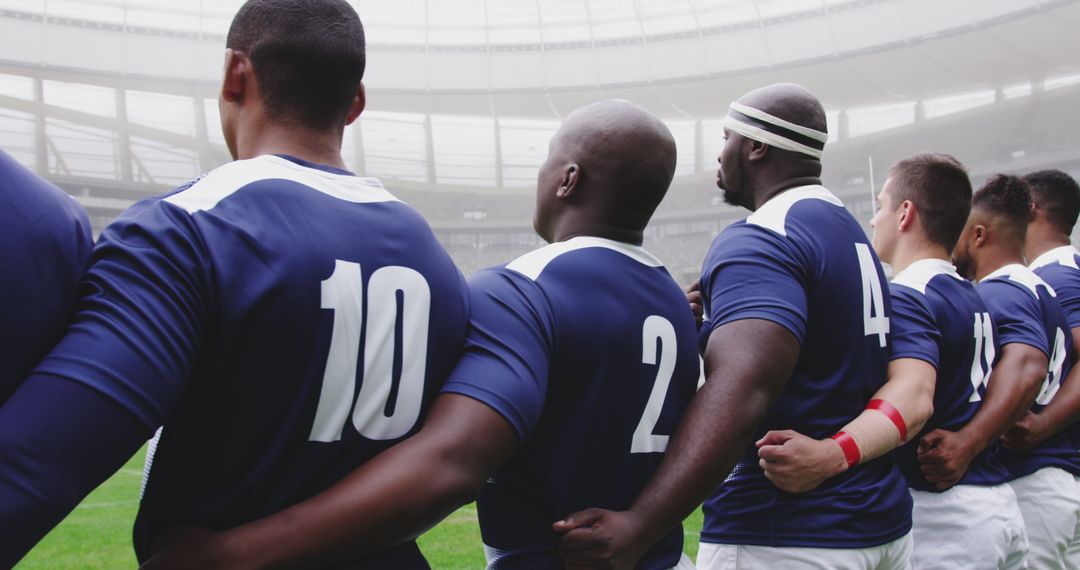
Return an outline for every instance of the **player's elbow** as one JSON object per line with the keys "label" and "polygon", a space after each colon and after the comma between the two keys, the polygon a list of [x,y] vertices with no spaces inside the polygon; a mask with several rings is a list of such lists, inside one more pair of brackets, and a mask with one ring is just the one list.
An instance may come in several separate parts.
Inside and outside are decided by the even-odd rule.
{"label": "player's elbow", "polygon": [[1022,386],[1024,401],[1033,401],[1046,378],[1048,373],[1047,359],[1045,357],[1039,358],[1032,356],[1025,358],[1022,363],[1018,377],[1022,379]]}
{"label": "player's elbow", "polygon": [[484,476],[458,465],[447,466],[444,472],[446,476],[440,495],[440,503],[449,508],[456,508],[476,500],[479,495],[485,480]]}

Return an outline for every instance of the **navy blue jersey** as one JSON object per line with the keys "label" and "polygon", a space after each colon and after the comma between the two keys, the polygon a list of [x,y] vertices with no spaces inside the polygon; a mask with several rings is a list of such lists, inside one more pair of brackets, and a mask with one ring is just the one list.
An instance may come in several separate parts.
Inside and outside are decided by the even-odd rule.
{"label": "navy blue jersey", "polygon": [[[1075,329],[1080,326],[1080,251],[1071,246],[1062,246],[1044,253],[1033,261],[1029,267],[1055,290],[1056,297],[1065,313],[1070,328]],[[1080,448],[1080,422],[1076,422],[1065,429],[1072,439],[1074,447]],[[1071,342],[1072,331],[1066,331],[1066,342]]]}
{"label": "navy blue jersey", "polygon": [[[699,373],[693,318],[684,295],[658,260],[639,247],[594,237],[579,237],[538,249],[504,266],[479,271],[471,280],[471,325],[465,353],[444,387],[444,391],[466,395],[487,404],[507,419],[524,443],[518,453],[485,484],[478,500],[479,520],[488,558],[493,568],[561,568],[557,551],[560,537],[550,527],[556,521],[588,506],[620,510],[628,508],[660,463],[670,435],[696,389]],[[681,527],[668,534],[642,558],[639,568],[657,569],[674,567],[682,553]]]}
{"label": "navy blue jersey", "polygon": [[0,401],[4,400],[63,334],[73,313],[78,296],[79,281],[90,257],[92,238],[87,214],[68,194],[25,168],[6,153],[0,151],[0,267],[2,273],[0,280],[0,346],[4,346],[0,364]]}
{"label": "navy blue jersey", "polygon": [[[377,180],[281,156],[265,156],[227,164],[169,195],[138,202],[103,232],[96,248],[80,310],[69,333],[36,370],[84,384],[117,402],[150,428],[165,423],[135,524],[136,553],[145,560],[154,537],[169,525],[180,523],[223,529],[265,516],[319,493],[371,457],[415,431],[426,408],[461,353],[467,326],[467,293],[463,279],[420,215],[388,193]],[[427,566],[413,542],[380,555],[380,565],[391,569]]]}
{"label": "navy blue jersey", "polygon": [[[971,283],[963,279],[949,262],[937,258],[916,261],[895,277],[891,285],[893,315],[891,320],[893,336],[892,359],[915,358],[932,364],[937,372],[932,415],[920,433],[896,452],[896,460],[910,487],[924,491],[939,491],[923,477],[917,459],[918,441],[922,435],[939,428],[956,432],[972,419],[981,404],[992,367],[999,352],[993,321],[988,308]],[[975,457],[959,484],[980,485],[998,485],[1009,480],[1008,474],[996,458],[996,443]]]}
{"label": "navy blue jersey", "polygon": [[1064,311],[1070,328],[1080,327],[1080,252],[1074,246],[1061,246],[1045,253],[1037,258],[1030,264],[1030,268],[1041,278],[1052,287],[1061,306]]}
{"label": "navy blue jersey", "polygon": [[[860,226],[832,193],[819,185],[789,189],[770,200],[746,220],[731,225],[715,239],[706,256],[700,281],[708,320],[703,326],[702,349],[713,329],[741,319],[764,319],[786,327],[802,346],[794,372],[758,427],[758,437],[769,430],[791,429],[814,438],[828,438],[861,413],[872,396],[886,382],[889,353],[889,298],[882,269]],[[883,544],[907,534],[911,526],[911,498],[891,455],[856,466],[805,494],[789,494],[772,485],[758,465],[757,449],[751,444],[725,483],[705,503],[704,542],[773,546],[859,548]]]}
{"label": "navy blue jersey", "polygon": [[[1050,402],[1068,376],[1073,356],[1070,327],[1053,288],[1028,268],[1019,264],[1011,264],[998,269],[987,276],[978,284],[977,290],[986,302],[997,328],[999,343],[1003,348],[1012,343],[1020,343],[1035,347],[1047,355],[1049,363],[1048,373],[1031,408],[1032,412],[1038,413]],[[1058,467],[1080,476],[1080,456],[1067,433],[1061,433],[1050,438],[1037,448],[1027,452],[1015,452],[1003,448],[999,457],[1013,479],[1033,473],[1044,467]]]}

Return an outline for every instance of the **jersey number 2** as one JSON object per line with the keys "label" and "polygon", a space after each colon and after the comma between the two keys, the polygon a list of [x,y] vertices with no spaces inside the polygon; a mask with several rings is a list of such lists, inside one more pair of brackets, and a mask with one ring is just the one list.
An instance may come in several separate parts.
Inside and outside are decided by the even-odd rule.
{"label": "jersey number 2", "polygon": [[676,335],[673,325],[665,317],[650,315],[644,322],[642,333],[642,363],[650,365],[657,365],[657,343],[658,339],[661,349],[656,377],[650,395],[632,438],[631,453],[644,453],[665,452],[670,436],[652,434],[660,417],[676,364]]}
{"label": "jersey number 2", "polygon": [[[360,347],[364,296],[361,267],[357,263],[337,260],[334,272],[321,283],[321,307],[334,311],[332,334],[315,417],[309,437],[310,441],[331,442],[340,440],[351,409],[353,424],[360,434],[371,440],[384,440],[402,437],[415,425],[419,417],[423,394],[430,309],[430,289],[424,277],[414,269],[398,266],[383,266],[370,275],[366,292],[367,316],[363,355],[363,378],[359,392],[353,401]],[[400,354],[400,375],[396,399],[392,410],[387,410],[392,387],[394,360]]]}

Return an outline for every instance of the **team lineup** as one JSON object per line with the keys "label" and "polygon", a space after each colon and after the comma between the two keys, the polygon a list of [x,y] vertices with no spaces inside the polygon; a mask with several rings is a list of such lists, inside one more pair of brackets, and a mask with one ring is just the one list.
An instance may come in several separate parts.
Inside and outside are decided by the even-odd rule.
{"label": "team lineup", "polygon": [[[1080,253],[1069,241],[1080,212],[1080,185],[1063,171],[995,175],[974,190],[966,167],[947,153],[922,152],[891,165],[867,234],[820,178],[828,136],[825,108],[807,88],[787,82],[755,88],[727,106],[716,184],[724,201],[750,213],[718,234],[706,252],[698,282],[680,285],[643,245],[646,228],[675,176],[678,150],[664,121],[635,103],[617,98],[585,105],[564,118],[537,173],[534,229],[547,245],[465,279],[422,216],[374,179],[347,171],[341,156],[343,128],[364,116],[366,51],[362,21],[346,0],[248,0],[230,25],[219,101],[222,131],[233,161],[163,195],[139,201],[93,239],[87,215],[68,195],[0,151],[0,221],[6,304],[0,327],[6,350],[0,374],[0,567],[12,567],[86,496],[152,438],[133,536],[136,558],[145,568],[431,568],[414,539],[475,499],[488,569],[1080,569],[1080,356]],[[682,521],[699,506],[705,512],[697,559],[685,556]]]}

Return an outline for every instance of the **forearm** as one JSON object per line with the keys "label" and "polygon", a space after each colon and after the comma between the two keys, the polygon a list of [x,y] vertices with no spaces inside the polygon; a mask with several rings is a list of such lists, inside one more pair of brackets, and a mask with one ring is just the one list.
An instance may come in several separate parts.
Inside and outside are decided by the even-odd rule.
{"label": "forearm", "polygon": [[698,392],[669,443],[664,462],[655,474],[647,488],[638,496],[631,509],[639,514],[641,519],[649,522],[652,531],[646,539],[654,542],[680,523],[717,488],[745,452],[770,402],[762,395],[743,396],[743,404],[730,412],[717,416],[717,405],[736,396],[719,383],[707,381]]}
{"label": "forearm", "polygon": [[0,530],[4,538],[0,542],[0,567],[11,567],[94,488],[112,474],[144,444],[152,431],[111,400],[84,386],[65,379],[36,374],[25,381],[0,410],[0,456],[3,460],[0,470]]}
{"label": "forearm", "polygon": [[852,436],[857,444],[862,463],[883,456],[917,435],[933,414],[933,401],[936,378],[936,369],[926,361],[910,358],[901,358],[891,362],[889,368],[889,380],[871,397],[871,403],[878,401],[884,402],[873,409],[871,405],[841,430]]}
{"label": "forearm", "polygon": [[[706,371],[708,379],[692,400],[669,444],[662,464],[630,509],[645,526],[643,539],[654,541],[678,524],[718,487],[748,448],[762,418],[783,387],[795,366],[799,351],[798,341],[784,328],[764,321],[746,320],[725,325],[712,333],[706,352]],[[755,347],[771,347],[767,352]]]}
{"label": "forearm", "polygon": [[518,444],[517,433],[502,417],[486,405],[465,396],[445,393],[437,399],[423,429],[416,435],[382,453],[315,497],[266,518],[232,529],[214,538],[209,548],[211,562],[224,567],[308,567],[349,562],[414,538],[475,497],[485,479],[514,452]]}
{"label": "forearm", "polygon": [[972,420],[959,431],[975,445],[976,451],[980,451],[999,439],[1004,432],[1026,414],[1030,408],[1047,373],[1047,359],[1045,355],[1032,347],[1010,344],[1003,348],[1003,355],[991,374],[982,403]]}
{"label": "forearm", "polygon": [[302,568],[355,560],[415,538],[474,497],[484,479],[459,469],[452,458],[444,455],[434,461],[429,446],[409,440],[385,452],[314,498],[268,517],[233,529],[218,536],[211,547],[211,555],[221,567],[245,566],[258,567]]}
{"label": "forearm", "polygon": [[[1059,433],[1072,424],[1080,420],[1080,360],[1072,363],[1070,372],[1063,381],[1059,389],[1049,404],[1040,411],[1039,415],[1046,424],[1048,435]],[[1072,337],[1074,356],[1080,355],[1080,328],[1073,328]]]}
{"label": "forearm", "polygon": [[1047,436],[1059,433],[1072,424],[1080,420],[1080,366],[1074,365],[1065,381],[1048,405],[1043,408],[1038,414],[1046,424],[1047,431],[1045,432]]}

